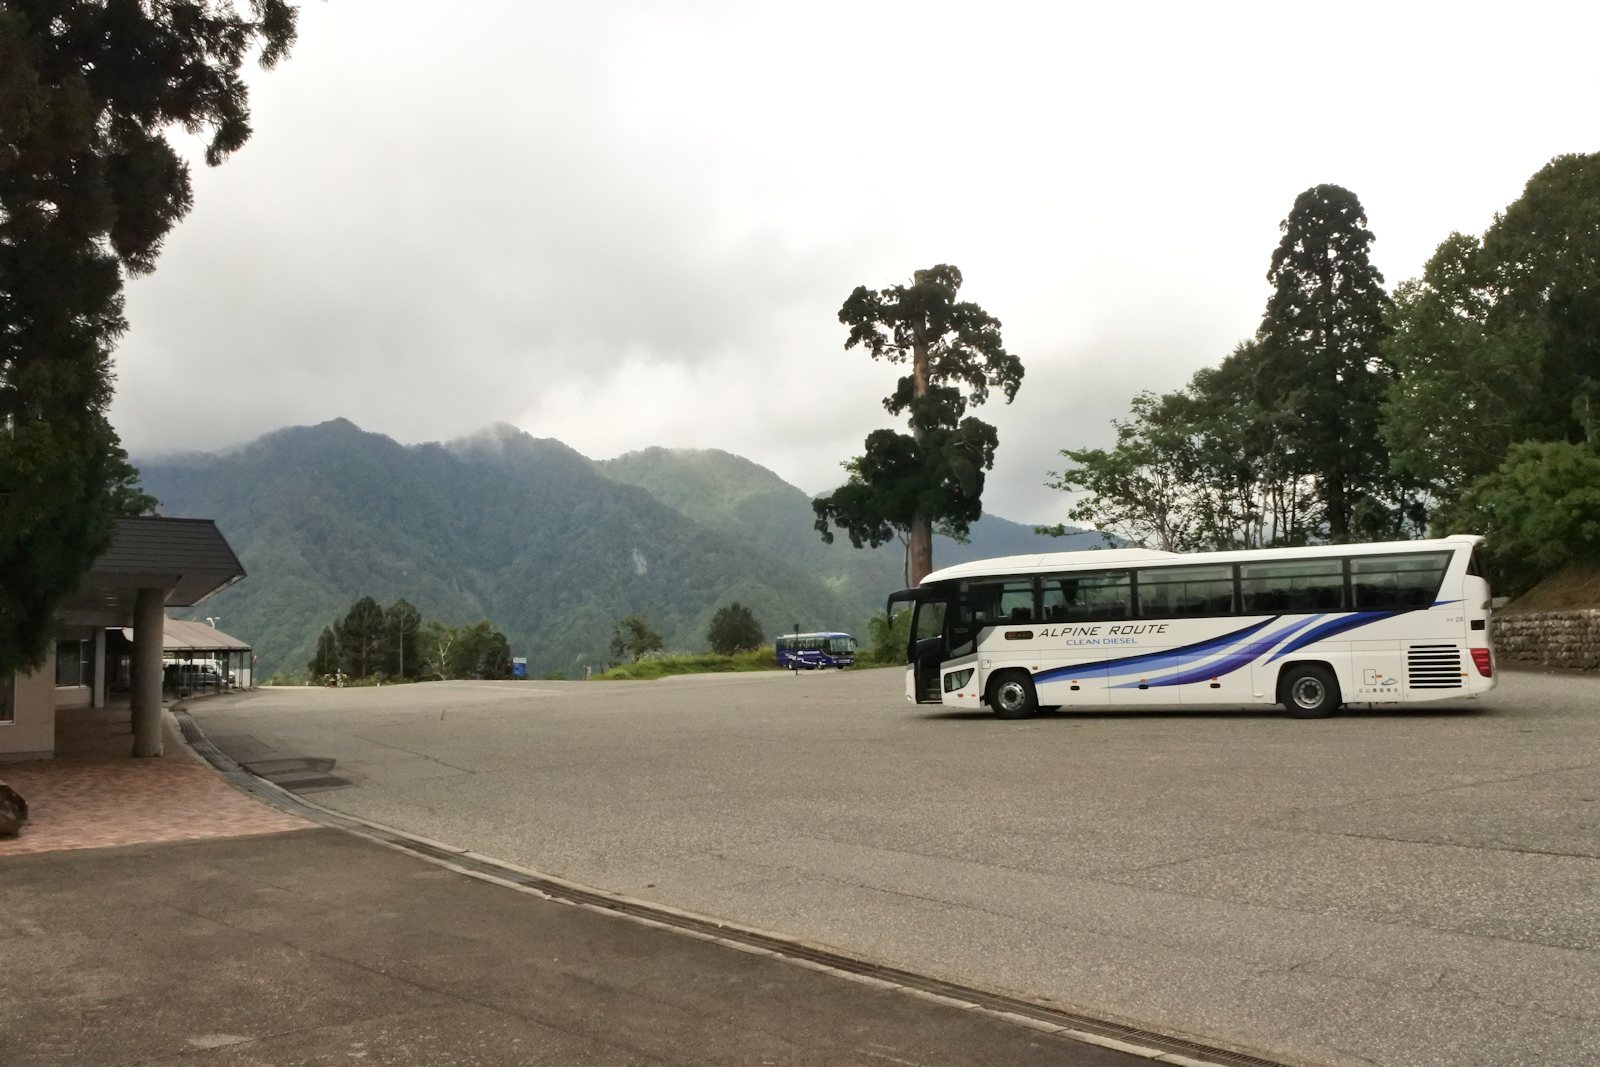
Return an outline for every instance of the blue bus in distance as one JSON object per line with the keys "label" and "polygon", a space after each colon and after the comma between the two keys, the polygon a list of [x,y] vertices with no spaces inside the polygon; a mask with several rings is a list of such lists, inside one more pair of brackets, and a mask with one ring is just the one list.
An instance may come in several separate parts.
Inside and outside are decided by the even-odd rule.
{"label": "blue bus in distance", "polygon": [[781,635],[776,639],[775,650],[778,667],[797,671],[801,669],[844,668],[853,665],[857,642],[850,634],[839,632],[820,632]]}

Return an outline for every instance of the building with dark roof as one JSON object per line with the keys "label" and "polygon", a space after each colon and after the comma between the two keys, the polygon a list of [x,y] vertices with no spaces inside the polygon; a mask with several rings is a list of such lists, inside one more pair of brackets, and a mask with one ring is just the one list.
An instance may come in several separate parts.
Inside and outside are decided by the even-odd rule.
{"label": "building with dark roof", "polygon": [[55,753],[56,713],[60,708],[103,707],[107,703],[108,683],[126,651],[129,671],[128,684],[135,757],[162,754],[161,705],[167,609],[192,607],[246,576],[237,556],[212,520],[151,517],[120,519],[110,545],[85,576],[78,592],[60,611],[57,647],[38,671],[0,680],[0,760],[48,758]]}

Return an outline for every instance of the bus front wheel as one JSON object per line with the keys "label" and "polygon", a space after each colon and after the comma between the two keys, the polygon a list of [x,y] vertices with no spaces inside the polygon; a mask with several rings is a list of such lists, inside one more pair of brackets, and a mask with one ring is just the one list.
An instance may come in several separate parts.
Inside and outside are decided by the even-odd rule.
{"label": "bus front wheel", "polygon": [[1003,719],[1021,719],[1031,717],[1038,709],[1036,689],[1030,675],[1022,671],[1007,671],[996,676],[990,683],[988,694],[988,702],[996,715]]}
{"label": "bus front wheel", "polygon": [[1328,717],[1340,706],[1341,696],[1337,680],[1330,669],[1317,664],[1303,664],[1294,666],[1285,671],[1280,681],[1280,699],[1291,717],[1306,719]]}

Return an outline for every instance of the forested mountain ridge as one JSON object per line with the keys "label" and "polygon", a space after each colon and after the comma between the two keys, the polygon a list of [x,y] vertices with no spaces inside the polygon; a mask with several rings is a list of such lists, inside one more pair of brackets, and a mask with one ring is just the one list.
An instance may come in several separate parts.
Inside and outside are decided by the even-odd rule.
{"label": "forested mountain ridge", "polygon": [[[139,459],[144,488],[160,501],[162,515],[213,517],[238,553],[250,577],[204,604],[204,613],[257,648],[262,678],[276,669],[300,670],[311,657],[319,631],[362,595],[387,603],[404,596],[429,616],[454,626],[489,619],[509,637],[514,655],[528,656],[531,671],[570,673],[604,662],[612,627],[625,615],[642,613],[661,631],[669,649],[701,649],[712,613],[734,599],[750,607],[770,633],[790,627],[859,629],[901,579],[898,545],[868,553],[822,543],[810,526],[809,498],[765,469],[728,453],[658,452],[654,485],[635,485],[641,464],[630,457],[598,464],[561,443],[500,425],[452,443],[406,446],[343,421],[285,429],[229,452]],[[1034,551],[1073,547],[1027,534]],[[1027,528],[995,524],[1006,536]]]}
{"label": "forested mountain ridge", "polygon": [[[749,459],[718,450],[670,449],[657,447],[627,454],[597,464],[611,478],[641,487],[690,518],[806,567],[808,572],[823,575],[833,583],[864,582],[879,590],[903,586],[904,552],[895,543],[876,550],[855,550],[841,533],[830,546],[816,534],[810,496]],[[1032,527],[987,514],[973,525],[966,544],[938,535],[935,539],[935,567],[976,559],[1039,552],[1070,551],[1103,547],[1104,541],[1098,533],[1082,532],[1055,539],[1036,534]]]}

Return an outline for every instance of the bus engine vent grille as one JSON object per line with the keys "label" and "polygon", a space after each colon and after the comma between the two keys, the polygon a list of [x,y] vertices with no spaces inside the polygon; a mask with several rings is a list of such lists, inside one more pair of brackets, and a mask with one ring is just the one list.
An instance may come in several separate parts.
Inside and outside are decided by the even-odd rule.
{"label": "bus engine vent grille", "polygon": [[1408,650],[1408,687],[1412,689],[1443,689],[1462,688],[1464,684],[1461,650],[1457,646],[1441,644],[1437,645],[1413,645]]}

